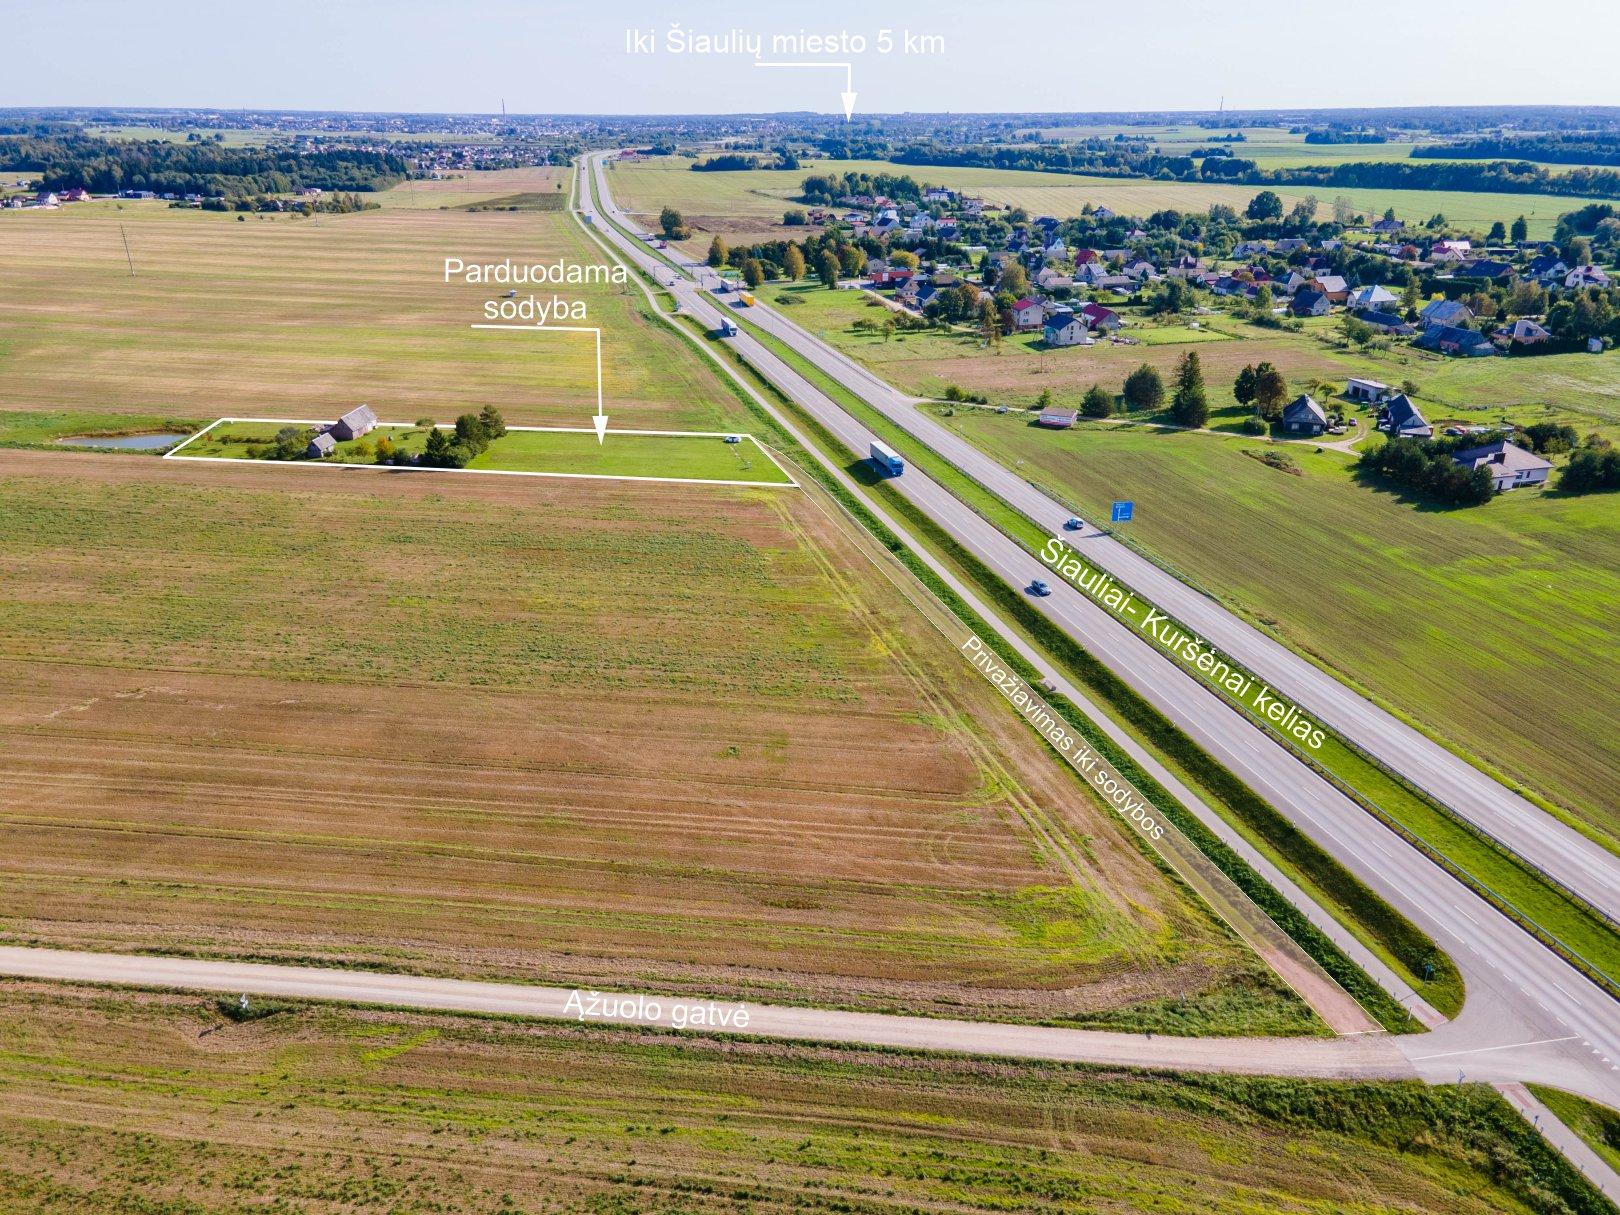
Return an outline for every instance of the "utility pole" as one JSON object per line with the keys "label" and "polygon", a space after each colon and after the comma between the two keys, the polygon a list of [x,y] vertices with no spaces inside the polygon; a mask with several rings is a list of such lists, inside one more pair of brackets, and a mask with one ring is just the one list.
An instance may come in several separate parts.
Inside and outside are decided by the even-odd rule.
{"label": "utility pole", "polygon": [[130,277],[135,277],[136,275],[124,225],[120,224],[119,227],[121,237],[126,254],[126,260],[128,264]]}

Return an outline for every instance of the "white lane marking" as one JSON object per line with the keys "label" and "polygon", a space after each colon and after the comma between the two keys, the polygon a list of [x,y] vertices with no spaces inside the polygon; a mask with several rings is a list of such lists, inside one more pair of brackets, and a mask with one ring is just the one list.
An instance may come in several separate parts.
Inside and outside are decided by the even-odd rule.
{"label": "white lane marking", "polygon": [[1560,1043],[1578,1039],[1578,1035],[1570,1035],[1566,1037],[1552,1038],[1489,1047],[1438,1053],[1429,1055],[1411,1057],[1412,1063],[1441,1058],[1523,1048],[1548,1044]]}
{"label": "white lane marking", "polygon": [[1470,916],[1458,905],[1454,903],[1452,906],[1455,911],[1471,924],[1478,928],[1477,922]]}
{"label": "white lane marking", "polygon": [[1555,980],[1551,980],[1553,986],[1555,987],[1569,999],[1578,1007],[1584,1008],[1582,1002]]}

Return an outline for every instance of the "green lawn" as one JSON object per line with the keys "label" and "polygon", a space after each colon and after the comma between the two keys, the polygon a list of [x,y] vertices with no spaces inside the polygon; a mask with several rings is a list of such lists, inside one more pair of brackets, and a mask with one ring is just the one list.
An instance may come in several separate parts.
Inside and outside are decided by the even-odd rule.
{"label": "green lawn", "polygon": [[1531,1092],[1614,1169],[1620,1170],[1620,1113],[1573,1094],[1539,1085],[1530,1085]]}
{"label": "green lawn", "polygon": [[[614,432],[611,428],[601,444],[593,431],[510,430],[467,466],[473,470],[496,472],[789,484],[789,478],[751,437],[744,436],[739,444],[726,444],[721,436]],[[216,426],[181,450],[176,458],[262,458],[265,448],[288,423],[257,421],[227,421]],[[427,428],[384,424],[362,439],[343,442],[322,463],[373,464],[378,438],[388,437],[399,451],[420,455],[426,445]]]}

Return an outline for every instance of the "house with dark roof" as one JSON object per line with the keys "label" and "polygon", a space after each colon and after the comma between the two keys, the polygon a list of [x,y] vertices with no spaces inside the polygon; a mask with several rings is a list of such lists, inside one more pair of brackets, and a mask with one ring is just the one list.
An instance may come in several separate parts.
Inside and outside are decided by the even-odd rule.
{"label": "house with dark roof", "polygon": [[1296,317],[1317,317],[1327,315],[1330,310],[1329,300],[1326,294],[1312,288],[1301,288],[1294,296],[1289,306],[1290,313]]}
{"label": "house with dark roof", "polygon": [[1482,357],[1497,354],[1496,348],[1485,335],[1473,330],[1445,325],[1434,325],[1412,342],[1415,347],[1455,357]]}
{"label": "house with dark roof", "polygon": [[1402,393],[1392,398],[1381,412],[1376,424],[1377,428],[1385,432],[1392,438],[1432,438],[1433,428],[1406,394]]}
{"label": "house with dark roof", "polygon": [[1328,423],[1326,411],[1308,394],[1302,394],[1282,410],[1281,427],[1284,433],[1298,435],[1319,436],[1326,430]]}
{"label": "house with dark roof", "polygon": [[1546,483],[1551,469],[1550,462],[1502,438],[1486,445],[1453,453],[1452,459],[1458,464],[1469,469],[1484,468],[1489,472],[1497,493],[1519,487]]}
{"label": "house with dark roof", "polygon": [[1092,343],[1089,330],[1084,321],[1074,312],[1061,312],[1048,319],[1042,327],[1043,341],[1050,347],[1062,347]]}
{"label": "house with dark roof", "polygon": [[1423,307],[1419,315],[1420,322],[1426,328],[1437,325],[1455,326],[1475,319],[1473,311],[1460,301],[1447,299],[1437,299],[1430,302]]}
{"label": "house with dark roof", "polygon": [[1417,332],[1417,328],[1392,313],[1377,311],[1366,311],[1359,314],[1359,319],[1364,323],[1393,336],[1410,336]]}
{"label": "house with dark roof", "polygon": [[1508,263],[1490,259],[1481,259],[1460,267],[1458,272],[1464,276],[1492,281],[1501,281],[1515,277],[1514,268]]}
{"label": "house with dark roof", "polygon": [[374,428],[377,423],[376,415],[369,405],[362,404],[343,415],[330,429],[329,433],[338,441],[345,441],[361,437]]}

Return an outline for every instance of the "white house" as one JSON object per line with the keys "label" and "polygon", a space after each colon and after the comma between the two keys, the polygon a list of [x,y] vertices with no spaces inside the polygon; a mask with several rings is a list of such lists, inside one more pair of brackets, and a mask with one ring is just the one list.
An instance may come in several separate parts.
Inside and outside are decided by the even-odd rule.
{"label": "white house", "polygon": [[1059,313],[1047,321],[1043,327],[1043,339],[1049,347],[1062,347],[1093,344],[1094,340],[1091,336],[1088,327],[1080,317],[1072,313]]}
{"label": "white house", "polygon": [[1466,468],[1486,468],[1490,473],[1495,489],[1499,492],[1523,486],[1541,484],[1548,480],[1551,463],[1503,438],[1487,445],[1453,453],[1453,461]]}

